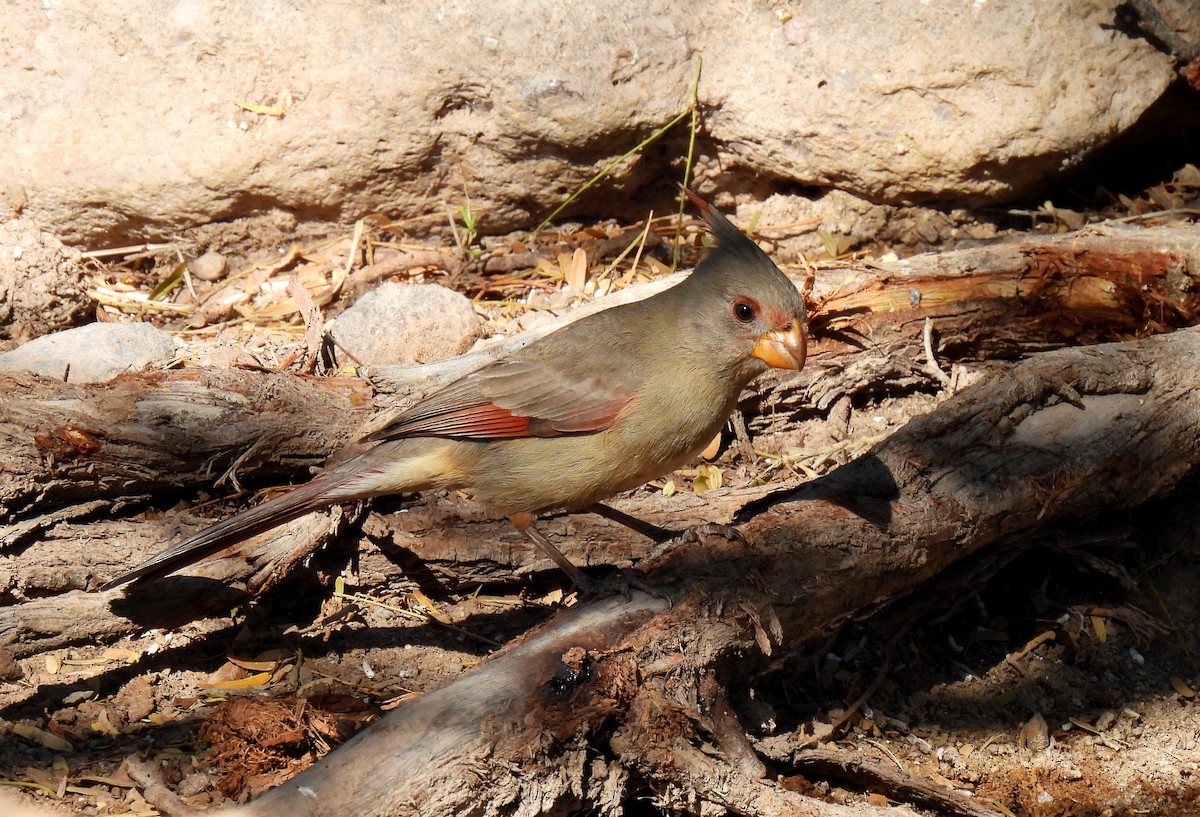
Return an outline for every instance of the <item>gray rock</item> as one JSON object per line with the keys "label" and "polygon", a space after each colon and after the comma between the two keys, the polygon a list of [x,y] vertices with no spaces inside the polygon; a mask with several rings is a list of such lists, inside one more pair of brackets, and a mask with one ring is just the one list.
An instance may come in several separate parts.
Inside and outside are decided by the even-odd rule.
{"label": "gray rock", "polygon": [[138,371],[153,363],[169,361],[175,354],[175,345],[172,336],[148,323],[93,323],[87,325],[40,337],[0,356],[0,371],[25,371],[74,383],[103,382],[127,371]]}
{"label": "gray rock", "polygon": [[364,365],[407,365],[430,362],[464,353],[482,335],[483,323],[467,297],[441,286],[386,283],[362,297],[337,318],[331,333],[336,343]]}

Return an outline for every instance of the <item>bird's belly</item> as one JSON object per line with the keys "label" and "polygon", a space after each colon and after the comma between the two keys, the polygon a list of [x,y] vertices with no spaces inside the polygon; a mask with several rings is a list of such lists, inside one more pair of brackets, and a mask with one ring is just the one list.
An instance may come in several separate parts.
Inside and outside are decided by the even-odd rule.
{"label": "bird's belly", "polygon": [[582,509],[677,469],[695,456],[720,429],[720,421],[712,428],[699,429],[697,433],[642,440],[632,440],[610,431],[585,436],[507,440],[502,445],[482,444],[479,451],[480,465],[491,478],[466,486],[477,499],[499,514],[510,515],[519,512],[535,512],[553,509]]}

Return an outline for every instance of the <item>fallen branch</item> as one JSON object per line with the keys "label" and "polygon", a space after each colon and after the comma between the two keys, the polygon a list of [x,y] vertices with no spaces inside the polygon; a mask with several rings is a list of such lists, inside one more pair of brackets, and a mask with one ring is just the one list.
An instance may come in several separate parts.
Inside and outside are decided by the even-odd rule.
{"label": "fallen branch", "polygon": [[[56,596],[0,609],[0,643],[17,644],[21,655],[75,642],[72,633],[115,638],[135,632],[146,621],[178,622],[190,603],[195,616],[229,607],[231,587],[258,592],[330,541],[338,526],[311,517],[272,535],[261,536],[198,570],[210,592],[177,584],[171,596],[180,606],[154,617],[148,609],[128,617],[83,595],[61,595],[111,577],[207,521],[191,515],[172,524],[111,520],[129,498],[180,492],[194,502],[196,488],[300,480],[372,425],[368,387],[356,379],[320,379],[253,370],[185,370],[126,376],[105,384],[78,386],[27,377],[0,377],[0,546],[18,598]],[[1087,336],[1129,333],[1153,320],[1189,321],[1196,311],[1195,276],[1200,274],[1200,236],[1190,228],[1133,229],[1108,227],[1069,235],[1002,243],[955,253],[922,256],[874,268],[827,272],[817,290],[825,309],[813,322],[826,333],[854,328],[865,350],[831,339],[817,344],[804,371],[787,381],[769,381],[748,400],[757,410],[751,425],[757,435],[786,430],[797,414],[808,415],[880,391],[939,387],[925,364],[924,321],[933,316],[944,363],[1023,353]],[[407,552],[457,582],[493,581],[517,569],[541,568],[519,536],[463,506],[434,501],[410,508],[402,526],[373,525],[371,537],[389,552],[389,559],[364,556],[369,575],[380,580],[400,572],[392,557]],[[388,392],[381,401],[407,401],[589,311],[645,296],[672,282],[628,288],[486,351],[427,366],[369,372]],[[645,557],[651,545],[587,515],[546,523],[568,556],[580,564],[627,564]],[[643,495],[625,500],[625,509],[678,528],[707,521],[728,522],[737,508],[769,490],[762,487],[659,498]],[[105,531],[103,548],[77,533],[82,525]],[[28,546],[54,540],[54,549]]]}
{"label": "fallen branch", "polygon": [[721,733],[704,680],[712,674],[735,682],[768,656],[910,592],[974,552],[1031,541],[1031,532],[1129,510],[1168,492],[1200,463],[1200,444],[1194,424],[1200,404],[1194,367],[1179,365],[1200,355],[1200,331],[1190,330],[1148,340],[1042,354],[1014,368],[1009,375],[976,385],[912,422],[861,458],[822,479],[777,492],[743,509],[745,543],[707,534],[648,563],[648,580],[676,596],[673,608],[642,594],[597,602],[562,616],[486,662],[472,674],[396,711],[309,770],[233,814],[245,817],[264,815],[452,814],[467,811],[535,815],[578,806],[600,808],[599,795],[612,780],[611,755],[674,806],[699,813],[706,802],[751,815],[787,805],[807,814],[851,813],[747,776],[737,751],[703,752],[700,745]]}
{"label": "fallen branch", "polygon": [[[1141,504],[1172,489],[1197,463],[1194,330],[1139,342],[1048,353],[976,385],[826,478],[802,485],[703,495],[688,514],[712,520],[726,514],[743,527],[746,543],[707,534],[645,562],[651,581],[677,598],[670,611],[650,597],[598,602],[493,658],[466,680],[420,699],[249,808],[251,815],[276,807],[304,814],[440,813],[493,808],[524,814],[616,802],[635,780],[678,807],[699,812],[707,802],[751,814],[787,807],[825,815],[838,811],[758,778],[754,758],[720,714],[724,693],[705,687],[714,675],[727,685],[753,671],[759,659],[865,615],[984,550],[1026,547],[1042,533]],[[116,535],[113,555],[89,556],[101,572],[134,563],[177,533],[169,525],[95,519],[125,497],[194,490],[220,480],[296,478],[361,431],[370,408],[364,384],[257,372],[185,370],[124,378],[92,388],[10,377],[0,394],[0,540],[19,601],[29,576],[30,545],[77,523],[153,529],[135,545]],[[869,284],[848,272],[839,291],[827,291],[820,329],[858,331],[864,351],[830,339],[816,349],[810,371],[755,395],[758,405],[772,410],[750,423],[755,433],[786,428],[793,416],[878,390],[932,387],[934,375],[920,357],[935,353],[951,364],[1190,322],[1196,310],[1197,232],[1163,229],[1059,237],[954,254],[963,266],[949,271],[912,262]],[[280,577],[332,536],[324,517],[308,517],[300,530],[261,539],[176,580],[170,592],[130,598],[79,593],[92,577],[71,558],[57,595],[5,607],[0,616],[0,639],[23,655],[56,646],[109,639],[236,603],[230,596]],[[479,519],[451,529],[439,544],[436,502],[412,540],[384,530],[371,536],[448,561],[500,536]],[[410,372],[390,382],[397,394],[412,397],[483,361],[476,356]],[[572,519],[558,532],[607,562],[615,553],[594,548],[604,532]],[[975,279],[964,268],[991,257],[1006,270]],[[928,345],[921,330],[931,314],[936,325]],[[675,509],[693,498],[672,497]],[[438,728],[453,713],[453,729]]]}

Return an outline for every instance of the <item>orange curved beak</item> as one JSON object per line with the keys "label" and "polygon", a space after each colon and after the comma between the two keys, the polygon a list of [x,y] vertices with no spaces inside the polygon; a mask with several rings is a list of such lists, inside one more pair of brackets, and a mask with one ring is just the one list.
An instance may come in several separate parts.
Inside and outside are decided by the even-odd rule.
{"label": "orange curved beak", "polygon": [[762,335],[758,340],[752,352],[753,356],[776,368],[799,370],[804,364],[806,357],[806,336],[800,319],[794,319],[790,326],[785,329],[777,329]]}

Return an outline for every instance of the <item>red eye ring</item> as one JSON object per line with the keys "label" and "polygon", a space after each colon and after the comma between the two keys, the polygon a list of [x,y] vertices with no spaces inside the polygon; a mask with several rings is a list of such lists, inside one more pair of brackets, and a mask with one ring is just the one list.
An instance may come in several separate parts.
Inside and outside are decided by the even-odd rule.
{"label": "red eye ring", "polygon": [[757,306],[748,300],[739,299],[734,301],[731,307],[731,313],[735,319],[740,323],[747,324],[753,321],[757,316]]}

